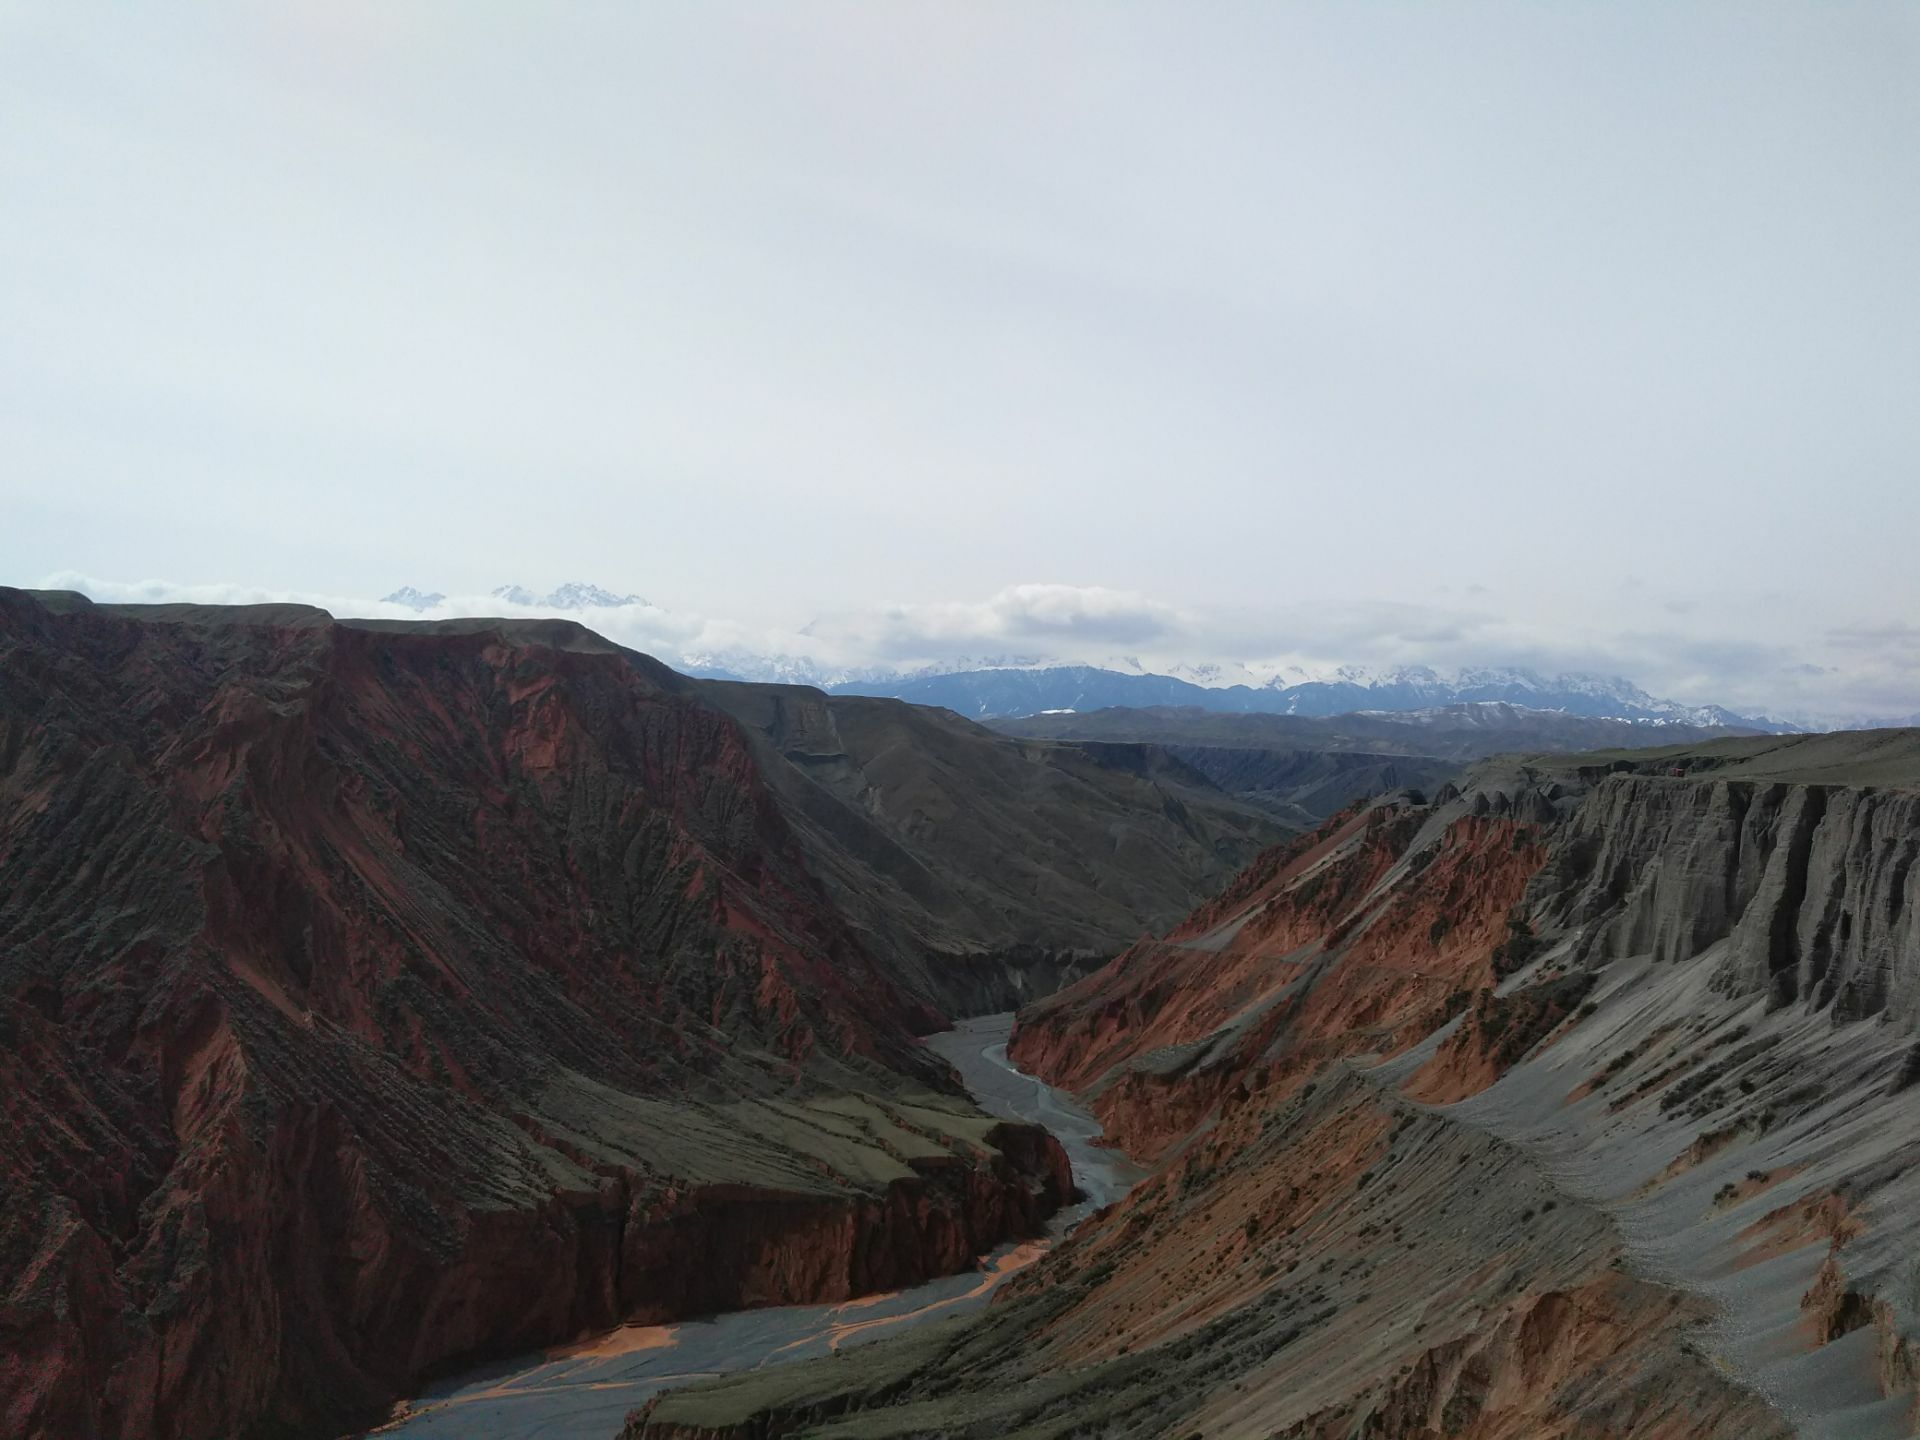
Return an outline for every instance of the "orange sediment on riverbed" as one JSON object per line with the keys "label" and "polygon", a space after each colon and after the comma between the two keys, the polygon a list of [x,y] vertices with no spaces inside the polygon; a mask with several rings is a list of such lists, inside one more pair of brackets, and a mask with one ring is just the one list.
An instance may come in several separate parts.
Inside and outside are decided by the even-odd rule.
{"label": "orange sediment on riverbed", "polygon": [[978,1298],[990,1291],[1009,1275],[1033,1263],[1050,1248],[1050,1241],[1028,1241],[994,1259],[990,1266],[983,1267],[981,1279],[974,1287],[960,1295],[946,1298],[898,1315],[829,1325],[828,1338],[829,1349],[838,1349],[843,1340],[857,1333],[923,1318],[929,1314],[961,1301]]}
{"label": "orange sediment on riverbed", "polygon": [[897,1290],[892,1290],[865,1295],[848,1300],[833,1307],[831,1313],[838,1314],[848,1311],[867,1308],[897,1297],[901,1292]]}
{"label": "orange sediment on riverbed", "polygon": [[664,1325],[624,1325],[616,1329],[549,1351],[548,1358],[554,1360],[578,1358],[609,1359],[649,1350],[669,1347],[677,1343],[676,1327]]}
{"label": "orange sediment on riverbed", "polygon": [[832,1317],[897,1297],[900,1291],[857,1298],[832,1308],[822,1329],[798,1338],[781,1347],[777,1353],[784,1353],[824,1339],[830,1350],[836,1350],[847,1337],[865,1332],[918,1321],[949,1307],[987,1294],[1009,1275],[1031,1264],[1050,1248],[1051,1241],[1030,1241],[1018,1245],[981,1267],[979,1281],[968,1290],[898,1314],[855,1320],[839,1320]]}

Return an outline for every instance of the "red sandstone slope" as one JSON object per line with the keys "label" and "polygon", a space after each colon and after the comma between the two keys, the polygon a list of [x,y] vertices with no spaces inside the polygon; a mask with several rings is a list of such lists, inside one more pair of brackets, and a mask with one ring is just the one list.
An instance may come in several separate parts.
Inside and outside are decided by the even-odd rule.
{"label": "red sandstone slope", "polygon": [[19,592],[0,591],[0,1400],[0,1429],[11,1435],[191,1436],[335,1431],[386,1403],[425,1369],[459,1356],[540,1344],[635,1313],[662,1316],[743,1303],[836,1298],[957,1268],[1004,1235],[1030,1232],[1063,1185],[1057,1146],[980,1125],[932,1094],[952,1083],[911,1041],[938,1018],[899,992],[811,878],[738,726],[650,663],[499,634],[387,634],[278,615],[266,623],[140,622],[84,610],[55,615]]}
{"label": "red sandstone slope", "polygon": [[1198,1118],[1258,1065],[1262,1078],[1308,1076],[1339,1055],[1395,1054],[1459,1012],[1471,994],[1493,984],[1492,953],[1507,935],[1507,916],[1544,859],[1539,825],[1502,816],[1463,814],[1449,821],[1405,798],[1365,804],[1334,818],[1312,834],[1263,854],[1234,884],[1161,941],[1144,941],[1086,980],[1023,1011],[1009,1053],[1025,1069],[1088,1095],[1118,1141],[1143,1159],[1184,1135]]}

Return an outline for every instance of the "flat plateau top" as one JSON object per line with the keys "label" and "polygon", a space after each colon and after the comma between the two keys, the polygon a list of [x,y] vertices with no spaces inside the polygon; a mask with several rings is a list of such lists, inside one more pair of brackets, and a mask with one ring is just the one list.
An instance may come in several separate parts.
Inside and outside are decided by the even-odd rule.
{"label": "flat plateau top", "polygon": [[1620,749],[1575,755],[1543,754],[1525,757],[1526,763],[1548,773],[1569,773],[1622,762],[1641,774],[1659,774],[1684,767],[1690,776],[1772,782],[1908,788],[1920,787],[1920,729],[1900,728],[1776,736],[1749,736],[1636,750]]}

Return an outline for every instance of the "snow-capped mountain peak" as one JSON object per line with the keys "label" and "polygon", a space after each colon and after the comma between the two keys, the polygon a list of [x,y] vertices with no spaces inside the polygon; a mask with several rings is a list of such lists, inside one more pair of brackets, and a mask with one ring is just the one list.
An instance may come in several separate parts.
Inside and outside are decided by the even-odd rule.
{"label": "snow-capped mountain peak", "polygon": [[517,606],[570,610],[581,610],[647,604],[643,597],[636,594],[617,594],[594,584],[569,580],[543,596],[515,584],[504,585],[490,592],[493,597]]}
{"label": "snow-capped mountain peak", "polygon": [[423,592],[410,585],[405,585],[381,598],[383,603],[396,604],[416,610],[424,611],[442,603],[447,597],[439,592]]}
{"label": "snow-capped mountain peak", "polygon": [[1184,706],[1222,712],[1255,712],[1320,717],[1359,712],[1421,712],[1445,707],[1486,706],[1489,716],[1510,708],[1646,724],[1680,724],[1768,729],[1781,727],[1714,706],[1690,706],[1654,698],[1625,679],[1581,674],[1549,677],[1521,668],[1475,668],[1446,673],[1422,665],[1382,669],[1345,665],[1318,678],[1301,678],[1297,668],[1197,664],[1156,671],[1116,666],[1054,665],[1017,672],[986,667],[869,677],[856,682],[822,681],[832,688],[940,704],[977,718],[1025,715],[1066,708],[1084,711],[1112,706]]}
{"label": "snow-capped mountain peak", "polygon": [[631,605],[644,605],[649,602],[637,594],[617,594],[590,583],[570,580],[546,595],[544,603],[555,608],[570,609],[600,608]]}

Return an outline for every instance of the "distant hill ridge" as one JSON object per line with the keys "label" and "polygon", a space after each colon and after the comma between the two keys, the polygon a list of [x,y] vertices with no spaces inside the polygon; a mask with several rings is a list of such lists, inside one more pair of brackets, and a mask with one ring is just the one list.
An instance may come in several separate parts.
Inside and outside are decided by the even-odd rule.
{"label": "distant hill ridge", "polygon": [[1194,706],[1123,707],[992,719],[989,727],[1020,738],[1075,742],[1125,743],[1263,751],[1338,752],[1376,757],[1426,757],[1458,763],[1507,752],[1633,749],[1765,733],[1749,727],[1635,721],[1541,710],[1495,702],[1479,702],[1417,711],[1355,712],[1334,717],[1208,711]]}

